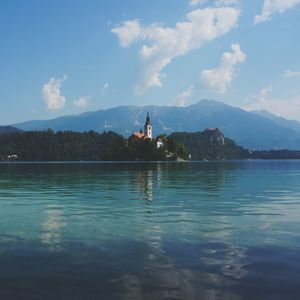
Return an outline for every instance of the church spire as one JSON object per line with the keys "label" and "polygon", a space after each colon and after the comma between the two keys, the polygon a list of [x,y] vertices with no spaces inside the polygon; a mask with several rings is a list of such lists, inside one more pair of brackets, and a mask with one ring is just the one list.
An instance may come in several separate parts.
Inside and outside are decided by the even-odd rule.
{"label": "church spire", "polygon": [[144,133],[146,138],[151,139],[152,139],[152,128],[150,119],[149,112],[147,112],[146,122],[144,128]]}
{"label": "church spire", "polygon": [[150,119],[149,112],[147,112],[146,122],[146,126],[147,124],[151,125]]}

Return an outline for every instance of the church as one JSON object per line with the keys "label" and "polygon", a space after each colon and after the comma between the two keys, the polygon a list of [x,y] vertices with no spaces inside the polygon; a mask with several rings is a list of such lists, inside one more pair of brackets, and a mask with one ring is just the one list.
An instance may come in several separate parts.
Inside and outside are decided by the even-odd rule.
{"label": "church", "polygon": [[148,111],[147,114],[146,121],[144,127],[144,132],[142,129],[138,132],[134,132],[133,135],[134,138],[138,140],[144,140],[148,139],[152,140],[152,128],[149,113]]}

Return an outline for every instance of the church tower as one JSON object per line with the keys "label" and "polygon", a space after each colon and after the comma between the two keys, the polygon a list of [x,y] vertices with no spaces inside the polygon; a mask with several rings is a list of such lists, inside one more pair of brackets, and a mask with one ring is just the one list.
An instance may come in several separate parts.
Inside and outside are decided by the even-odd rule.
{"label": "church tower", "polygon": [[150,120],[149,112],[147,112],[147,116],[146,121],[144,128],[144,133],[146,138],[152,139],[152,128]]}

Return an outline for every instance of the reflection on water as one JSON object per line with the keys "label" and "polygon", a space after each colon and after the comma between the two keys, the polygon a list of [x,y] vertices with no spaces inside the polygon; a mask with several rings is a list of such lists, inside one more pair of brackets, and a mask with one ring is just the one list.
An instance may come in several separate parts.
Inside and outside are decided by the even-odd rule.
{"label": "reflection on water", "polygon": [[132,178],[133,188],[137,191],[144,194],[144,199],[146,204],[151,204],[151,203],[153,199],[153,188],[154,180],[153,176],[155,176],[156,176],[155,181],[156,179],[157,184],[159,184],[159,177],[160,169],[158,168],[156,173],[154,175],[152,169],[139,170],[134,173],[131,174]]}
{"label": "reflection on water", "polygon": [[138,163],[68,164],[0,164],[0,299],[221,299],[297,299],[300,268],[300,222],[299,218],[300,208],[300,162],[294,161],[244,162],[142,164]]}
{"label": "reflection on water", "polygon": [[41,241],[48,246],[49,246],[49,250],[53,251],[57,251],[61,250],[60,244],[61,240],[61,230],[66,224],[63,219],[63,211],[59,205],[52,204],[54,205],[49,205],[45,210],[45,214],[46,214],[44,223],[42,223],[42,226],[43,232],[41,236]]}

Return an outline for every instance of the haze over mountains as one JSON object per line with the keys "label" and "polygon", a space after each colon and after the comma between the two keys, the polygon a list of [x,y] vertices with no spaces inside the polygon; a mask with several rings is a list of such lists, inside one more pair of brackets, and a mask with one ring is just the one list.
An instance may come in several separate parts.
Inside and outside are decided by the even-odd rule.
{"label": "haze over mountains", "polygon": [[137,131],[143,127],[145,121],[146,113],[149,112],[155,135],[161,133],[170,134],[173,132],[190,132],[201,131],[206,128],[217,127],[221,129],[226,137],[233,139],[238,144],[250,149],[254,148],[258,150],[279,149],[290,149],[296,150],[300,149],[300,123],[295,121],[291,121],[280,118],[269,113],[255,112],[248,112],[238,108],[230,106],[221,102],[210,100],[203,100],[195,104],[187,107],[147,106],[142,107],[134,106],[125,106],[104,110],[100,110],[93,112],[88,112],[78,115],[66,116],[50,120],[44,120],[30,121],[12,125],[23,130],[40,130],[51,129],[55,131],[64,130],[70,130],[82,132],[91,130],[98,131],[114,131],[128,137],[133,131]]}
{"label": "haze over mountains", "polygon": [[282,127],[286,127],[294,130],[298,132],[300,132],[300,122],[293,120],[288,120],[284,118],[277,116],[265,110],[260,110],[262,111],[252,111],[257,114],[273,121],[278,125]]}

